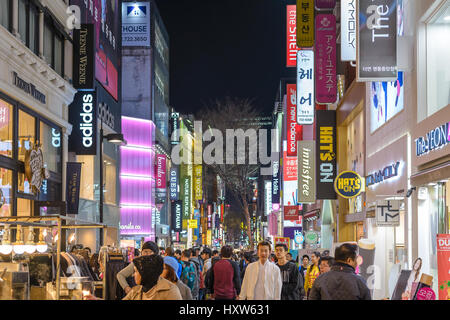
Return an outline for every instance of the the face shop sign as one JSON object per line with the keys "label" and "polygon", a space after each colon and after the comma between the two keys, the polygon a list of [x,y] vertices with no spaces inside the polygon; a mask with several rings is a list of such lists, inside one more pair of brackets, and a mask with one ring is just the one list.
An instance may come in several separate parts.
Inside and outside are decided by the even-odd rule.
{"label": "the face shop sign", "polygon": [[421,156],[427,154],[432,151],[443,147],[450,143],[450,122],[448,122],[427,133],[425,137],[420,137],[415,140],[416,150],[416,156]]}

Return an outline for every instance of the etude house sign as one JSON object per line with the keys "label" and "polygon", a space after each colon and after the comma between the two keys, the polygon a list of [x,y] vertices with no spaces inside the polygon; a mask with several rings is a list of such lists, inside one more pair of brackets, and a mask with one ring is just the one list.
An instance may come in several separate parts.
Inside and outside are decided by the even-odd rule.
{"label": "etude house sign", "polygon": [[35,85],[31,83],[27,82],[21,78],[20,78],[16,72],[13,72],[13,84],[20,89],[31,96],[35,99],[43,104],[46,104],[46,97],[43,93],[36,89]]}

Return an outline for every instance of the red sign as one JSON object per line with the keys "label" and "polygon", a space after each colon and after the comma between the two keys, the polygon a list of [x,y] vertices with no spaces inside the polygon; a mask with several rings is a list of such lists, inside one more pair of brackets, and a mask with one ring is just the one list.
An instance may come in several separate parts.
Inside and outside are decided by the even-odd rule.
{"label": "red sign", "polygon": [[297,166],[298,164],[297,157],[289,157],[287,156],[287,152],[284,152],[283,163],[283,180],[286,181],[297,181],[298,178],[297,173]]}
{"label": "red sign", "polygon": [[437,234],[437,252],[438,274],[438,284],[439,300],[450,300],[450,234]]}
{"label": "red sign", "polygon": [[286,244],[287,247],[290,248],[289,243],[290,245],[290,238],[286,237],[274,237],[274,239],[275,245],[280,243],[282,244]]}
{"label": "red sign", "polygon": [[284,220],[297,221],[299,218],[298,211],[298,207],[297,205],[295,206],[284,206]]}
{"label": "red sign", "polygon": [[297,89],[295,84],[287,84],[287,131],[288,129],[287,136],[287,155],[291,157],[297,157],[297,142],[302,140],[302,131],[303,127],[297,124],[297,120],[296,91]]}
{"label": "red sign", "polygon": [[297,53],[299,49],[297,46],[296,35],[296,5],[288,5],[287,8],[287,58],[286,67],[296,67]]}
{"label": "red sign", "polygon": [[331,104],[336,102],[337,98],[336,50],[336,17],[332,14],[318,14],[316,17],[316,44],[315,48],[316,60],[316,102],[320,104]]}
{"label": "red sign", "polygon": [[157,154],[156,171],[156,188],[166,188],[166,156],[161,154]]}
{"label": "red sign", "polygon": [[212,225],[212,205],[210,204],[208,204],[207,210],[208,208],[207,221],[207,228],[210,229],[211,229]]}

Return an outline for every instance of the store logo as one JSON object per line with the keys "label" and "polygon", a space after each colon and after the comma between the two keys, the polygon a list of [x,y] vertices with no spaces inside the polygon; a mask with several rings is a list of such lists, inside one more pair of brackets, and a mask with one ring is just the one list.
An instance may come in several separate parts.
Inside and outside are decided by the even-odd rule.
{"label": "store logo", "polygon": [[35,99],[43,104],[46,104],[46,97],[43,93],[36,89],[36,87],[31,83],[27,82],[19,77],[17,73],[13,71],[13,84],[17,87],[22,90],[26,93],[30,95]]}
{"label": "store logo", "polygon": [[447,123],[427,133],[425,137],[420,137],[415,140],[416,148],[416,156],[421,156],[426,154],[434,150],[439,149],[445,146],[450,143],[450,123]]}
{"label": "store logo", "polygon": [[320,163],[319,172],[320,176],[319,178],[319,182],[324,183],[333,183],[334,173],[335,170],[333,162],[337,156],[334,151],[335,147],[334,127],[320,127],[319,134],[320,135],[319,139],[320,145],[319,144],[320,152]]}
{"label": "store logo", "polygon": [[94,108],[93,101],[93,93],[85,93],[82,98],[83,103],[82,110],[83,112],[79,114],[81,119],[80,126],[80,130],[82,133],[82,143],[84,147],[88,148],[93,145],[93,112]]}
{"label": "store logo", "polygon": [[358,196],[362,192],[363,184],[363,180],[360,175],[355,172],[351,171],[344,171],[338,175],[334,183],[335,191],[341,196],[345,198],[354,198]]}
{"label": "store logo", "polygon": [[366,179],[366,186],[369,186],[380,183],[393,177],[395,177],[399,175],[400,162],[395,162],[397,163],[388,166],[383,169],[376,172],[367,176]]}
{"label": "store logo", "polygon": [[[376,31],[382,29],[389,29],[389,7],[386,5],[370,5],[367,9],[367,25],[368,29],[372,30],[372,42],[376,42],[375,41],[377,37],[382,38],[389,38],[389,33],[382,33],[376,34]],[[385,21],[384,26],[381,22]]]}
{"label": "store logo", "polygon": [[141,226],[137,225],[132,225],[131,221],[128,225],[121,225],[119,222],[119,226],[120,230],[140,230],[141,228]]}
{"label": "store logo", "polygon": [[146,6],[132,5],[128,6],[127,7],[127,16],[130,17],[146,17],[147,13],[147,9]]}

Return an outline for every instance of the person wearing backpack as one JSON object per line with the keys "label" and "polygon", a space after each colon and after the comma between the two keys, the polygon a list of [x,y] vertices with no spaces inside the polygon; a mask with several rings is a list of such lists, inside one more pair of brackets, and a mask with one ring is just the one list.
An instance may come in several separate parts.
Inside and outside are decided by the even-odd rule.
{"label": "person wearing backpack", "polygon": [[192,295],[193,300],[198,300],[199,290],[199,273],[198,269],[195,264],[195,262],[189,260],[191,256],[191,249],[187,249],[182,252],[181,261],[182,267],[181,281],[185,284],[191,289]]}
{"label": "person wearing backpack", "polygon": [[203,300],[204,298],[204,291],[205,291],[203,275],[203,264],[199,261],[201,261],[201,258],[197,255],[196,254],[198,248],[192,248],[191,250],[190,248],[191,254],[191,256],[189,260],[195,264],[197,271],[197,275],[199,286],[199,291],[198,298],[195,300]]}
{"label": "person wearing backpack", "polygon": [[223,246],[220,253],[221,259],[213,264],[211,268],[211,277],[207,282],[209,286],[209,292],[213,293],[215,300],[237,300],[241,289],[240,271],[238,263],[231,259],[233,252],[232,246]]}

